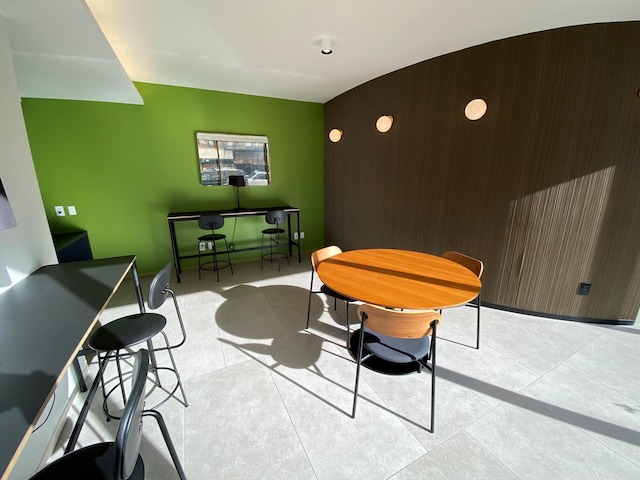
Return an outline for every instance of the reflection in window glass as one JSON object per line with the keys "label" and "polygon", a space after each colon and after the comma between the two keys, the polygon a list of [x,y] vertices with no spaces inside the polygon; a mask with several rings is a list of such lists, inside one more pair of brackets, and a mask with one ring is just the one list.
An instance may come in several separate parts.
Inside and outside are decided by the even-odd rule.
{"label": "reflection in window glass", "polygon": [[196,139],[200,172],[200,181],[204,186],[229,185],[228,176],[233,175],[244,175],[247,185],[267,185],[271,184],[268,149],[268,140],[266,136],[239,135],[197,132]]}

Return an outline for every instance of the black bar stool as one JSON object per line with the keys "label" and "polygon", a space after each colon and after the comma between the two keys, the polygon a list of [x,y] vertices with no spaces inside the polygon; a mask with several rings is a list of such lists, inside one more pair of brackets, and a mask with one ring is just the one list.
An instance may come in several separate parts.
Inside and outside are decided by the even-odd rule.
{"label": "black bar stool", "polygon": [[[280,271],[280,258],[287,258],[287,264],[289,264],[286,248],[288,242],[282,242],[281,236],[284,236],[285,230],[279,226],[285,223],[287,213],[282,210],[274,210],[266,213],[265,218],[266,222],[271,225],[275,225],[275,227],[267,228],[262,230],[261,253],[261,270],[263,266],[263,260],[266,260],[270,262],[277,261],[278,265],[278,271]],[[269,236],[269,252],[265,254],[265,236]],[[285,245],[285,252],[280,252],[280,246]]]}
{"label": "black bar stool", "polygon": [[[119,387],[121,391],[123,400],[126,404],[126,397],[120,360],[133,354],[128,350],[141,343],[146,342],[148,347],[153,369],[155,370],[157,385],[162,387],[158,370],[166,370],[172,372],[176,378],[176,385],[163,400],[152,408],[156,408],[163,404],[180,389],[185,406],[189,406],[173,355],[172,350],[184,344],[186,340],[186,331],[174,292],[168,287],[173,264],[169,263],[155,276],[151,284],[147,301],[148,307],[153,310],[160,308],[169,294],[172,298],[183,337],[179,343],[171,345],[164,330],[168,319],[162,315],[148,312],[129,315],[112,321],[101,326],[89,337],[88,344],[91,349],[98,353],[98,360],[102,370],[104,362],[115,357],[118,374],[118,383],[107,392],[103,376],[101,380],[104,399],[103,404],[103,409],[108,418],[120,418],[109,412],[107,403],[110,395]],[[155,358],[155,353],[160,351],[167,351],[173,367],[158,367]],[[159,334],[163,335],[165,343],[164,347],[154,348],[152,338]]]}
{"label": "black bar stool", "polygon": [[[229,267],[233,275],[233,269],[230,257],[226,235],[214,231],[221,229],[224,225],[224,218],[220,215],[204,215],[199,217],[198,224],[201,229],[211,231],[211,233],[198,237],[198,255],[199,279],[201,279],[201,270],[211,270],[206,266],[211,264],[216,273],[218,282],[220,281],[219,274],[220,269]],[[202,253],[200,246],[201,242],[210,242],[212,250],[212,262],[201,263]],[[224,261],[218,261],[218,253],[215,242],[224,240],[225,245],[225,249],[228,259]]]}

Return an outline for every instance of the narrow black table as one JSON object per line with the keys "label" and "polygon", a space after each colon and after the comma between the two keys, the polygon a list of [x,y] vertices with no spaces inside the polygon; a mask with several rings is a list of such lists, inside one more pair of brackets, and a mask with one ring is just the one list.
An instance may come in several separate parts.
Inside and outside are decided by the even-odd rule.
{"label": "narrow black table", "polygon": [[[289,206],[277,206],[275,207],[243,208],[237,209],[216,210],[183,212],[172,212],[167,215],[168,223],[177,282],[180,283],[181,266],[180,260],[190,258],[197,258],[198,254],[184,255],[180,255],[175,229],[175,222],[192,221],[197,221],[200,216],[205,215],[220,215],[225,218],[233,218],[266,215],[268,211],[282,210],[287,213],[288,229],[287,228],[288,236],[289,255],[292,256],[292,246],[296,245],[298,253],[298,262],[301,263],[300,238],[300,208]],[[292,240],[291,217],[294,213],[296,215],[298,240]],[[255,246],[232,250],[235,252],[257,250],[261,248],[260,246]],[[228,253],[225,251],[220,251],[217,253]]]}
{"label": "narrow black table", "polygon": [[88,336],[103,310],[130,270],[132,274],[140,311],[145,312],[134,255],[112,258],[66,263],[42,267],[0,295],[0,470],[3,480],[7,478],[29,437],[40,415]]}

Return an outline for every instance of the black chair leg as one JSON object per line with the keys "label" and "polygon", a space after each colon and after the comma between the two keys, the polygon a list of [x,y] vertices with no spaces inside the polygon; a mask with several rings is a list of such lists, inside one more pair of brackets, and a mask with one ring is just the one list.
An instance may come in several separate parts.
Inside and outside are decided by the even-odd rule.
{"label": "black chair leg", "polygon": [[216,243],[215,238],[212,242],[212,257],[214,268],[217,278],[217,282],[220,282],[219,273],[219,268],[217,258],[217,254]]}
{"label": "black chair leg", "polygon": [[431,359],[431,370],[432,374],[431,383],[431,421],[430,432],[434,434],[435,422],[435,398],[436,368],[436,337],[435,324],[432,324],[432,330]]}
{"label": "black chair leg", "polygon": [[479,349],[480,339],[480,313],[481,303],[480,296],[479,294],[476,300],[477,302],[476,308],[477,306],[477,326],[476,345],[476,349]]}
{"label": "black chair leg", "polygon": [[163,417],[158,411],[154,410],[143,410],[143,416],[151,416],[155,418],[158,423],[160,429],[166,444],[175,467],[179,477],[182,480],[186,480],[186,475],[179,460],[177,453],[171,438],[167,427]]}

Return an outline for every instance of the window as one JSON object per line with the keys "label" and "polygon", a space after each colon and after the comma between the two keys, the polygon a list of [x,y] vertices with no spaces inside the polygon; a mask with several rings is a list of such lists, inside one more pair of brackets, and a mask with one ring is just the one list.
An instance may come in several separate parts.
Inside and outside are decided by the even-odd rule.
{"label": "window", "polygon": [[201,184],[208,186],[220,186],[229,184],[228,177],[232,175],[241,175],[245,177],[247,185],[270,185],[271,179],[268,150],[268,140],[266,136],[259,136],[196,132],[196,138]]}

